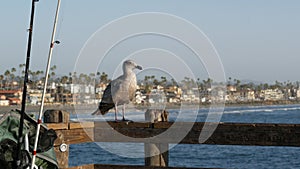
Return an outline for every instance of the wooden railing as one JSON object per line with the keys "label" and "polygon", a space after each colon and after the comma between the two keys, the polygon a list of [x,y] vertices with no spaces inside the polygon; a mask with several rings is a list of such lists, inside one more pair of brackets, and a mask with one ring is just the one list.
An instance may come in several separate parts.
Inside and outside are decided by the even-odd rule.
{"label": "wooden railing", "polygon": [[[104,122],[94,122],[74,123],[51,123],[47,124],[49,128],[56,130],[58,138],[55,142],[55,149],[59,163],[61,168],[68,168],[68,159],[69,151],[63,152],[59,151],[59,146],[63,143],[68,144],[66,145],[90,142],[124,142],[124,140],[118,138],[110,131],[114,130],[133,138],[125,142],[141,142],[140,139],[133,139],[136,138],[146,138],[154,136],[165,131],[170,128],[173,124],[172,122],[146,123]],[[219,123],[218,126],[210,138],[206,140],[203,144],[234,145],[249,145],[272,146],[300,146],[300,124],[260,124],[228,123]],[[131,168],[150,168],[160,168],[157,166],[168,166],[168,152],[167,152],[157,156],[145,158],[145,166],[105,165],[98,165],[94,164],[77,167],[73,167],[70,169],[97,168],[120,168],[124,169]],[[181,122],[178,126],[192,125],[192,128],[180,143],[181,144],[200,144],[198,140],[204,123],[198,122],[193,124],[185,122]],[[153,146],[159,149],[160,146],[167,146],[171,143],[175,143],[173,134],[165,137],[160,142],[152,143],[148,142],[144,144],[149,148],[145,148],[145,154],[152,149]]]}

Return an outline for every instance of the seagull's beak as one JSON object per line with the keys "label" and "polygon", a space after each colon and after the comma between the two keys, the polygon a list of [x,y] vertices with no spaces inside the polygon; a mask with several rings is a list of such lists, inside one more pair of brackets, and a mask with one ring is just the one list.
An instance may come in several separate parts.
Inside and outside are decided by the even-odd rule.
{"label": "seagull's beak", "polygon": [[140,70],[142,70],[142,67],[138,65],[135,67]]}

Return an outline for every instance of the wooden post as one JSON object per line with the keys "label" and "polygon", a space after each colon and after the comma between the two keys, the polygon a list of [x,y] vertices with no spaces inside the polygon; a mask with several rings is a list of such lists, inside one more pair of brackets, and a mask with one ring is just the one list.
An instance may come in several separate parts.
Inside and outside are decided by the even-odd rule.
{"label": "wooden post", "polygon": [[[168,143],[144,143],[145,159],[145,166],[161,166],[165,167],[168,166],[168,149],[169,147]],[[154,126],[153,124],[156,122],[168,121],[168,113],[166,110],[158,109],[147,109],[147,111],[145,113],[145,121],[148,121],[152,123],[152,129]]]}
{"label": "wooden post", "polygon": [[47,123],[68,123],[69,121],[69,119],[70,113],[67,112],[63,110],[56,110],[52,109],[50,110],[46,110],[44,114],[44,122]]}
{"label": "wooden post", "polygon": [[[54,145],[54,149],[56,156],[59,168],[68,168],[69,150],[69,145],[65,144],[65,140],[64,135],[61,131],[57,130],[56,129],[57,138],[55,141]],[[68,112],[59,110],[46,110],[44,114],[44,122],[47,123],[61,123],[61,127],[63,127],[58,129],[68,129],[68,125],[69,119],[70,116]]]}
{"label": "wooden post", "polygon": [[146,143],[144,144],[145,154],[145,166],[161,166],[166,167],[169,165],[168,162],[168,151],[166,151],[163,153],[161,152],[168,149],[168,144],[158,144],[150,143]]}

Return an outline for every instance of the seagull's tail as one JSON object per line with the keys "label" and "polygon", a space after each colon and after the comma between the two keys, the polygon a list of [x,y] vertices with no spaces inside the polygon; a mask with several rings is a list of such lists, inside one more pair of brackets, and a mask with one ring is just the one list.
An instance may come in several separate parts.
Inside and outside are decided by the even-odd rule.
{"label": "seagull's tail", "polygon": [[98,109],[99,109],[100,113],[103,115],[104,115],[109,112],[109,110],[115,107],[115,104],[113,103],[109,103],[101,102]]}
{"label": "seagull's tail", "polygon": [[94,115],[98,115],[102,112],[98,109],[96,110],[91,114]]}
{"label": "seagull's tail", "polygon": [[106,108],[102,109],[104,108],[99,109],[99,108],[93,112],[92,115],[101,115],[99,114],[106,115],[104,114],[108,113],[109,109]]}
{"label": "seagull's tail", "polygon": [[91,114],[94,115],[101,115],[99,114],[105,115],[110,109],[115,107],[114,103],[105,103],[101,102],[99,105],[99,107]]}

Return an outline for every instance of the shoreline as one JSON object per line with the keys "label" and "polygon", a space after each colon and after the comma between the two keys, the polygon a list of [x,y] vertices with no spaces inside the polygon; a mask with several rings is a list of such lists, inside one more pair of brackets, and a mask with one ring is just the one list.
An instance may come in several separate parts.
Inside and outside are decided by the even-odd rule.
{"label": "shoreline", "polygon": [[[262,106],[283,105],[293,105],[300,104],[300,101],[270,101],[266,102],[250,102],[230,103],[225,103],[225,107],[235,107],[254,106]],[[89,110],[94,111],[95,107],[91,105],[75,105],[77,106],[71,105],[67,105],[60,104],[58,105],[45,105],[44,107],[44,111],[51,109],[62,110],[67,111],[71,113],[75,113],[75,109],[80,110]],[[18,109],[20,110],[21,109],[21,105],[11,105],[9,106],[0,106],[0,114],[9,112],[12,110]],[[29,112],[39,112],[40,110],[40,105],[27,105],[26,107],[26,111]],[[131,105],[127,108],[129,109],[133,109],[132,108],[145,111],[149,106],[145,105],[141,106],[142,105]],[[169,104],[169,103],[166,105],[166,109],[176,109],[180,108],[181,105],[177,104]],[[211,104],[199,104],[199,108],[209,108]],[[197,105],[188,103],[186,106],[194,107]]]}

